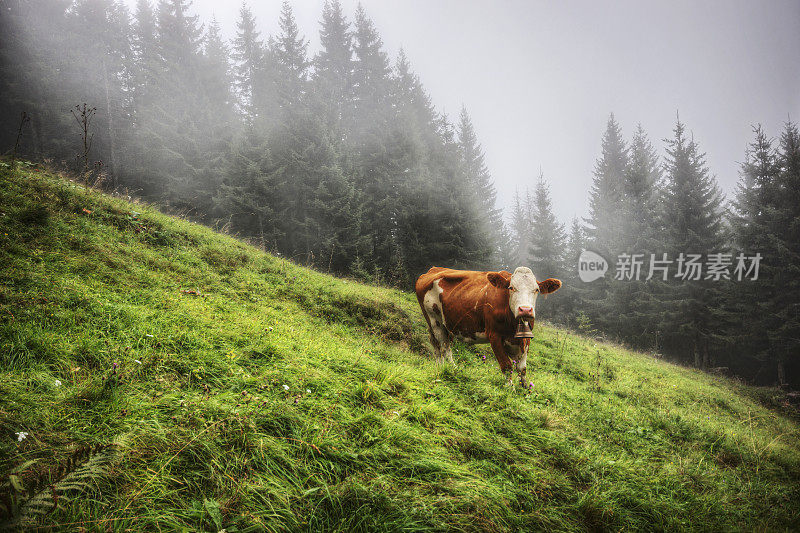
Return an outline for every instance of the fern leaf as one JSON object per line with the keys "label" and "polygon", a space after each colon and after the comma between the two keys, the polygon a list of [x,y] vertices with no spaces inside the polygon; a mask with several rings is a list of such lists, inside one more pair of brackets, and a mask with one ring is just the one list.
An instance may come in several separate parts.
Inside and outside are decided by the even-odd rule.
{"label": "fern leaf", "polygon": [[57,507],[97,488],[100,482],[108,476],[114,466],[118,464],[122,458],[130,432],[116,437],[112,444],[97,447],[93,449],[83,448],[78,449],[70,458],[66,467],[59,480],[41,490],[21,505],[19,515],[16,522],[18,526],[33,526],[44,516],[54,511]]}

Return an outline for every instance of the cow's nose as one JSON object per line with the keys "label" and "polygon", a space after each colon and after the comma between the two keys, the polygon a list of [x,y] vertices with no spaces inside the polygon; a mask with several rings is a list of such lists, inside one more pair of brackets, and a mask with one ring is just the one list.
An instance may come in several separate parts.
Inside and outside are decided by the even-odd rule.
{"label": "cow's nose", "polygon": [[520,306],[518,309],[518,314],[521,315],[525,315],[529,316],[533,314],[533,308],[531,307]]}

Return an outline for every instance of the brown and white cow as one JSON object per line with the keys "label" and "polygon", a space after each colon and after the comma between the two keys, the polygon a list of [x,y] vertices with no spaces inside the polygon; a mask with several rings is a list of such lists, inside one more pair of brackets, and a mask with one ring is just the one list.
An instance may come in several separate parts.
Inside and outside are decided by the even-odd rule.
{"label": "brown and white cow", "polygon": [[507,375],[508,385],[513,385],[514,360],[522,385],[526,386],[526,363],[529,339],[515,337],[519,320],[527,320],[532,327],[535,319],[535,303],[538,295],[552,293],[562,286],[561,280],[550,278],[539,282],[528,267],[518,267],[513,274],[506,271],[494,272],[480,272],[434,267],[418,278],[415,287],[418,300],[429,328],[430,338],[438,361],[442,363],[446,359],[453,362],[450,344],[453,338],[472,344],[489,342],[503,374]]}

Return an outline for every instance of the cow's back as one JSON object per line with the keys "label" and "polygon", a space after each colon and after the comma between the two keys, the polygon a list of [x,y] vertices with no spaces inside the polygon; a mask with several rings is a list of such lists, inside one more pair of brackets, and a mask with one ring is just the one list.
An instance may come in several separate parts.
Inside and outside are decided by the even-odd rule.
{"label": "cow's back", "polygon": [[430,291],[434,283],[438,281],[442,288],[447,287],[452,289],[461,285],[466,285],[473,286],[481,280],[486,281],[486,272],[458,270],[442,267],[432,267],[429,271],[419,277],[415,285],[415,291],[420,302],[428,291]]}
{"label": "cow's back", "polygon": [[421,308],[426,309],[425,303],[427,295],[428,307],[435,309],[440,309],[445,327],[452,332],[468,335],[485,331],[483,316],[487,289],[489,285],[486,272],[459,270],[440,267],[434,267],[418,278],[415,289]]}

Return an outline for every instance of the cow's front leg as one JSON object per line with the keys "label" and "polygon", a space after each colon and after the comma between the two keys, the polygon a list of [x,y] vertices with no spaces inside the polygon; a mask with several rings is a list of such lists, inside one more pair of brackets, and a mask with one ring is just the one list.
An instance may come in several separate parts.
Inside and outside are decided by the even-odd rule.
{"label": "cow's front leg", "polygon": [[498,335],[494,335],[489,337],[489,341],[501,371],[506,377],[506,386],[513,386],[513,371],[514,369],[512,361],[505,351],[502,337]]}
{"label": "cow's front leg", "polygon": [[528,383],[526,380],[526,367],[529,339],[522,339],[512,338],[506,340],[504,344],[506,353],[512,358],[512,363],[519,375],[520,383],[524,388],[528,388]]}
{"label": "cow's front leg", "polygon": [[519,339],[520,343],[520,353],[519,360],[517,364],[517,370],[519,375],[521,386],[526,389],[530,388],[530,384],[527,380],[526,375],[526,366],[530,339],[525,338]]}

